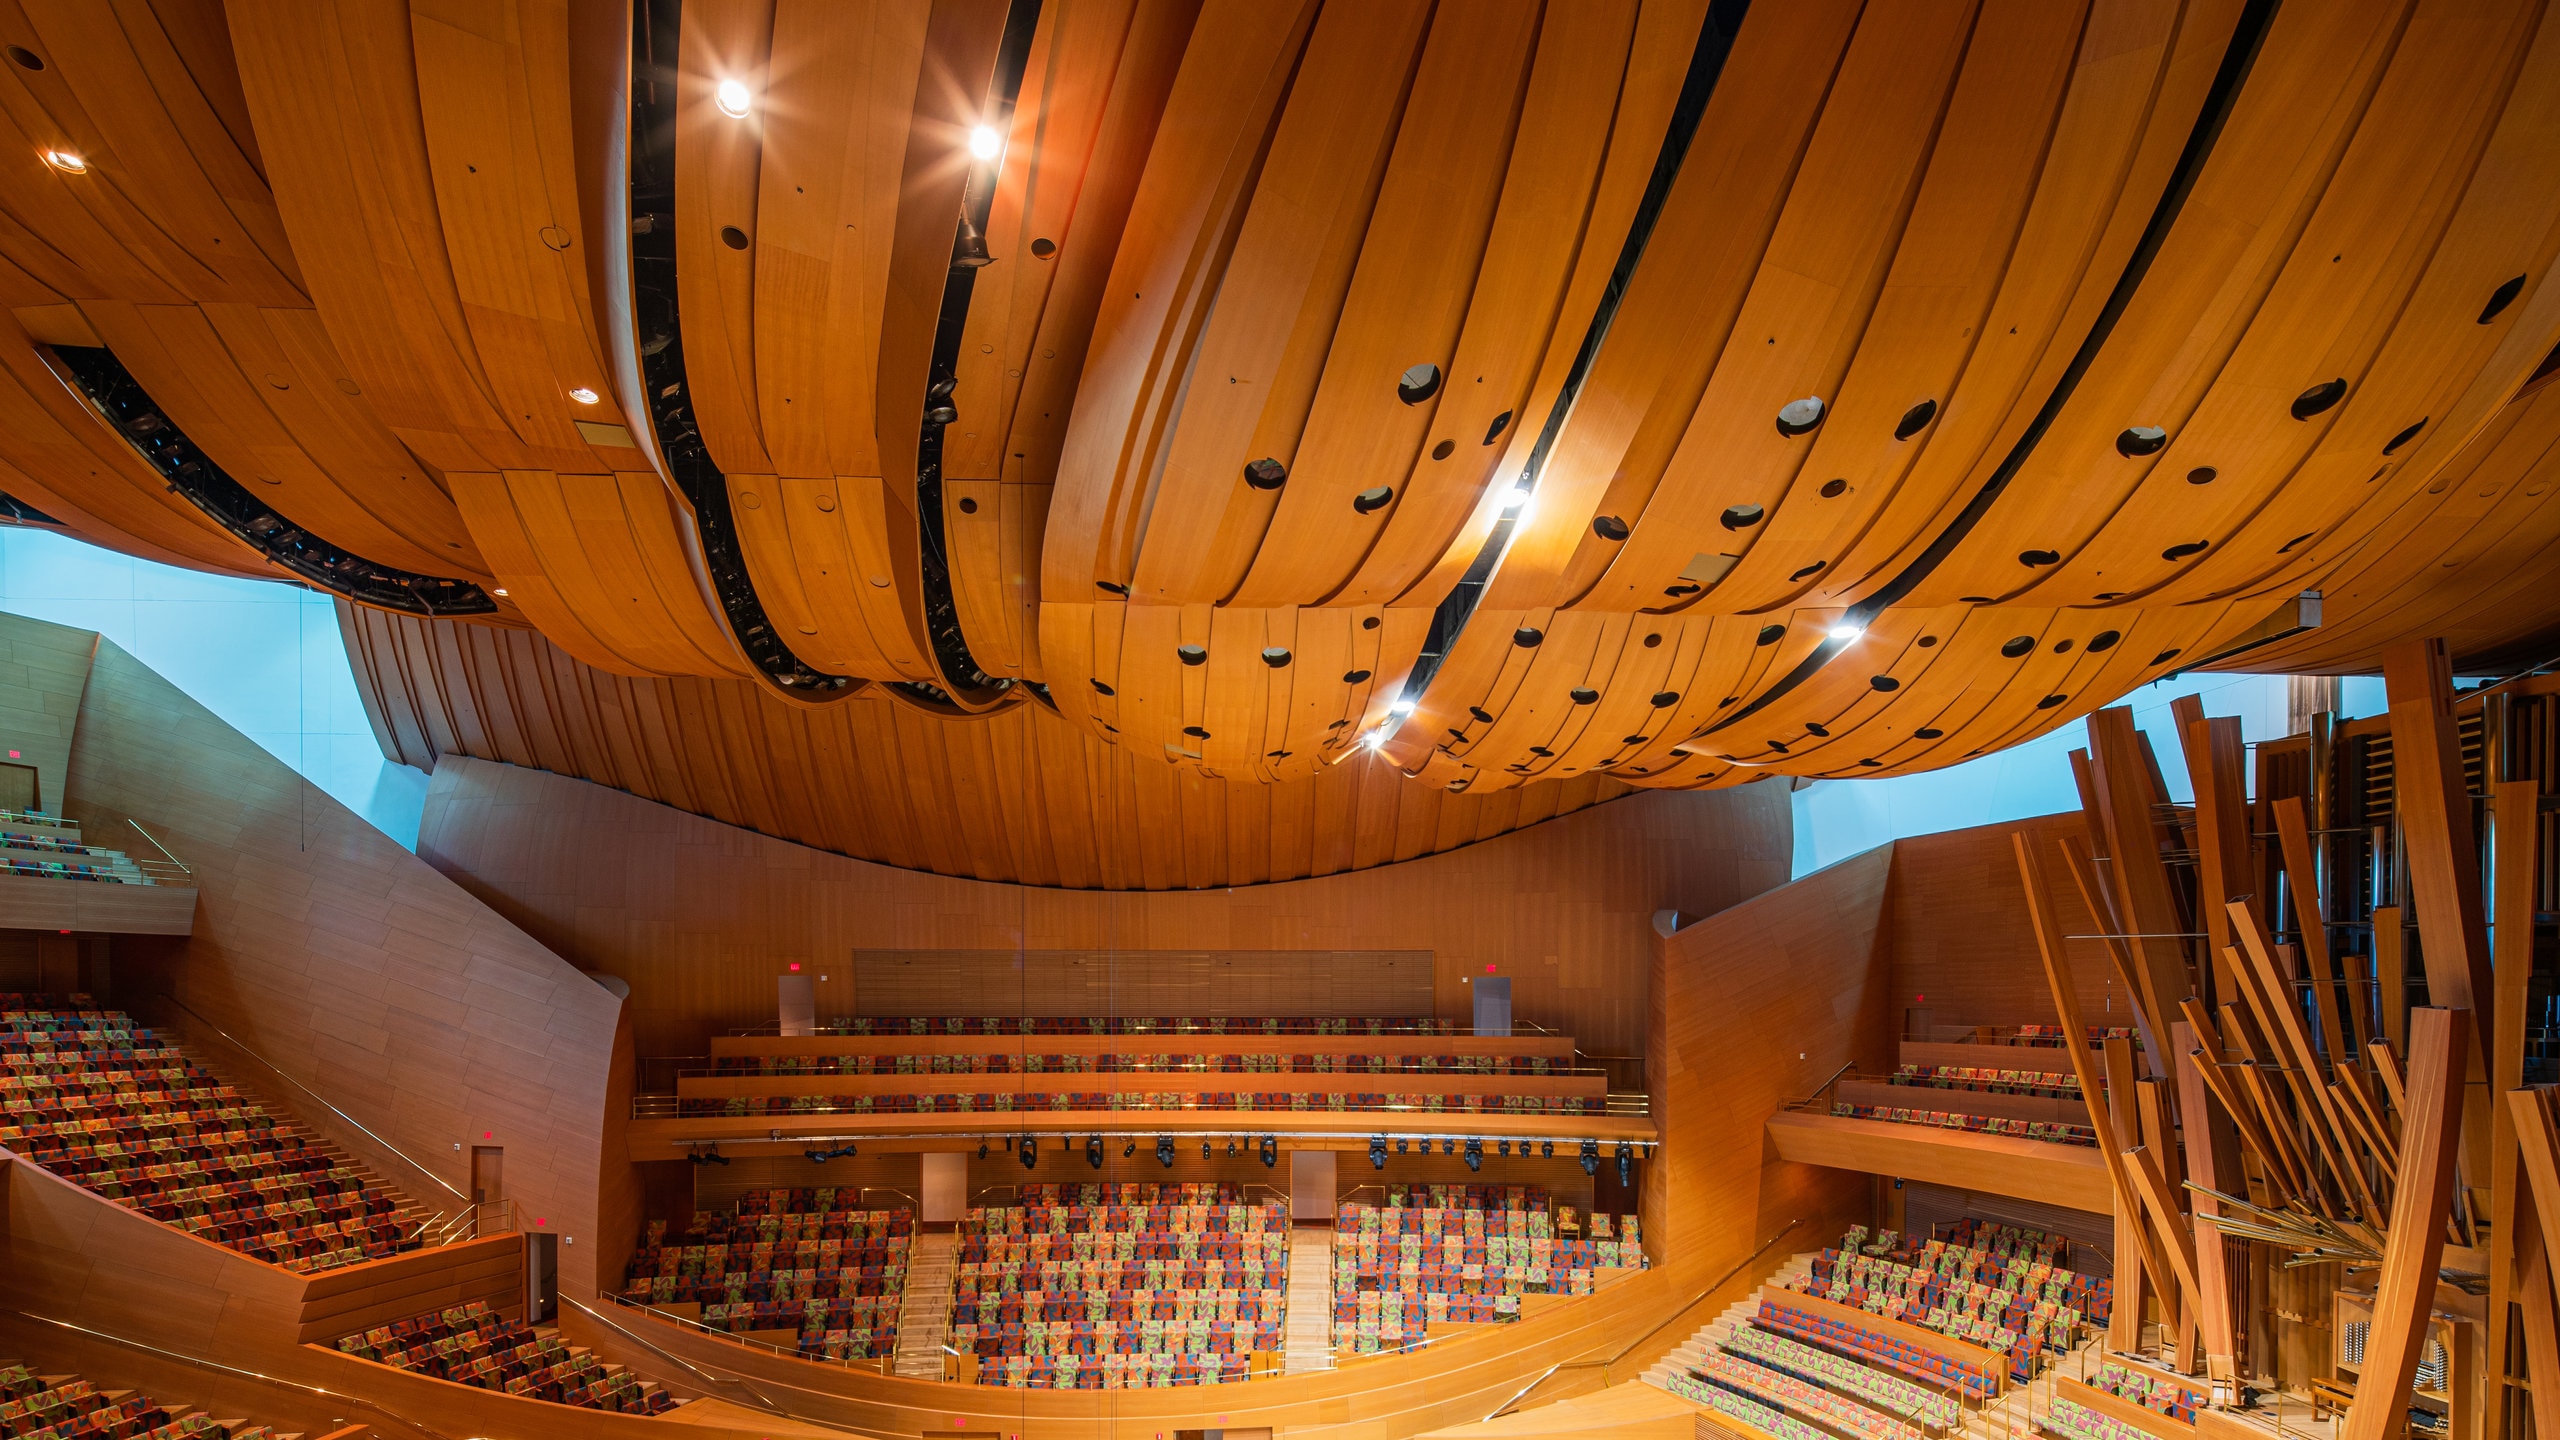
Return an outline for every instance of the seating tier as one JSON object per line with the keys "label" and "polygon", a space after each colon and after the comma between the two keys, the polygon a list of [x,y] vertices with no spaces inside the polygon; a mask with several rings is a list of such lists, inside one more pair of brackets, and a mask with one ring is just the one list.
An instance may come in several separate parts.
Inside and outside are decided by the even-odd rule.
{"label": "seating tier", "polygon": [[194,1063],[184,1051],[82,995],[52,1003],[43,996],[0,996],[0,1144],[63,1177],[149,1216],[259,1259],[303,1272],[379,1258],[413,1247],[395,1194]]}
{"label": "seating tier", "polygon": [[1356,1354],[1398,1349],[1422,1340],[1433,1327],[1507,1322],[1518,1319],[1524,1294],[1590,1294],[1604,1271],[1645,1267],[1637,1216],[1592,1215],[1586,1237],[1579,1217],[1569,1206],[1551,1212],[1546,1194],[1532,1186],[1434,1186],[1391,1189],[1388,1205],[1343,1204],[1337,1212],[1333,1289],[1335,1331]]}
{"label": "seating tier", "polygon": [[861,1209],[858,1190],[806,1188],[749,1192],[733,1213],[697,1213],[686,1230],[670,1241],[663,1221],[652,1221],[628,1265],[622,1299],[654,1306],[696,1303],[705,1327],[733,1333],[780,1330],[795,1331],[798,1351],[814,1358],[852,1361],[894,1355],[913,1225],[910,1209]]}
{"label": "seating tier", "polygon": [[21,1363],[0,1361],[0,1436],[15,1440],[281,1440],[277,1430],[240,1419],[225,1420],[168,1405],[149,1396],[126,1390],[102,1389],[74,1374],[41,1374]]}
{"label": "seating tier", "polygon": [[564,1405],[647,1415],[673,1409],[675,1401],[664,1391],[559,1340],[509,1320],[477,1301],[466,1305],[403,1319],[338,1340],[337,1349],[355,1357],[459,1383]]}
{"label": "seating tier", "polygon": [[1225,1382],[1247,1378],[1256,1355],[1275,1356],[1285,1345],[1290,1222],[1285,1202],[1244,1203],[1231,1187],[1118,1185],[1024,1187],[1023,1204],[972,1209],[960,1225],[948,1345],[974,1363],[978,1383],[1047,1388],[1114,1388]]}

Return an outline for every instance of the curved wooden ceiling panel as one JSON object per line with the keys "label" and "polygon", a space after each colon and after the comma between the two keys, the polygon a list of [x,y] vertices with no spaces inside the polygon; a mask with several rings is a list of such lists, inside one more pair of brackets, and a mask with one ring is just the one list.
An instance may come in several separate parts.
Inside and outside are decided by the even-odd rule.
{"label": "curved wooden ceiling panel", "polygon": [[[966,813],[936,839],[844,838],[938,868],[1141,885],[1194,874],[1177,855],[1106,860],[1121,795],[1386,794],[1383,765],[1470,803],[1595,783],[1678,786],[1923,769],[2035,735],[2182,666],[2366,668],[2391,640],[2441,631],[2469,656],[2517,658],[2554,635],[2551,357],[2560,341],[2560,19],[2532,0],[1915,0],[1245,3],[1234,0],[643,0],[542,12],[485,0],[288,10],[199,0],[0,0],[0,30],[41,62],[0,67],[0,300],[27,341],[0,355],[0,457],[11,490],[104,544],[257,574],[258,553],[143,462],[43,346],[104,347],[200,454],[368,563],[485,584],[534,635],[437,643],[558,648],[484,676],[577,676],[685,719],[541,762],[603,779],[642,764],[669,802],[823,832],[828,821],[769,777],[802,766],[898,764],[913,813]],[[2323,591],[2319,629],[2270,619]]]}
{"label": "curved wooden ceiling panel", "polygon": [[589,669],[533,632],[404,617],[342,604],[339,613],[362,692],[390,753],[424,767],[441,754],[465,754],[587,778],[683,809],[867,860],[976,878],[1076,888],[1207,888],[1332,873],[1437,853],[1628,792],[1596,776],[1473,797],[1412,785],[1381,760],[1354,761],[1292,785],[1221,781],[1174,769],[1080,734],[1038,704],[1017,706],[967,724],[952,724],[868,692],[827,708],[791,705],[746,682],[626,678]]}

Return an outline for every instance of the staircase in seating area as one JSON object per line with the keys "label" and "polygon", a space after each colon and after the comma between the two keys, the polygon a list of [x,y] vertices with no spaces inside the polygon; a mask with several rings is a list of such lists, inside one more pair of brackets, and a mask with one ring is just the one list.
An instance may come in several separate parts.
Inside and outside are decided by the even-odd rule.
{"label": "staircase in seating area", "polygon": [[1329,1222],[1322,1226],[1295,1227],[1292,1231],[1286,1305],[1284,1373],[1294,1374],[1333,1369],[1331,1336],[1334,1226]]}
{"label": "staircase in seating area", "polygon": [[[1757,1312],[1761,1287],[1756,1286],[1692,1334],[1648,1370],[1642,1378],[1647,1383],[1668,1389],[1667,1381],[1694,1368],[1708,1352],[1722,1349],[1723,1341]],[[1763,1283],[1783,1287],[1807,1280],[1818,1252],[1803,1252],[1793,1256]]]}
{"label": "staircase in seating area", "polygon": [[951,1314],[958,1236],[948,1229],[916,1232],[910,1243],[906,1276],[900,1307],[893,1373],[906,1377],[937,1380],[944,1378],[944,1349]]}

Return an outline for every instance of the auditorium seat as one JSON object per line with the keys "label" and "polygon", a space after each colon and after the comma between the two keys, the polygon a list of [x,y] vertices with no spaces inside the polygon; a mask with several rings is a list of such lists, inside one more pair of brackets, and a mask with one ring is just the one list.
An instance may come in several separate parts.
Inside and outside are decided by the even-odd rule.
{"label": "auditorium seat", "polygon": [[2085,1380],[2094,1388],[2182,1422],[2193,1423],[2197,1411],[2209,1406],[2209,1396],[2202,1390],[2167,1374],[2110,1360],[2100,1364]]}
{"label": "auditorium seat", "polygon": [[658,1307],[699,1303],[704,1327],[733,1333],[784,1330],[796,1332],[798,1351],[813,1358],[854,1361],[894,1355],[914,1217],[909,1209],[863,1209],[856,1189],[806,1188],[750,1191],[732,1213],[697,1212],[684,1232],[669,1240],[664,1220],[653,1220],[627,1266],[623,1300]]}
{"label": "auditorium seat", "polygon": [[[182,1440],[293,1440],[292,1434],[243,1419],[222,1419],[205,1412],[167,1404],[131,1390],[103,1389],[74,1374],[42,1374],[18,1361],[0,1360],[0,1435],[16,1440]],[[343,1440],[365,1432],[366,1426],[346,1426],[319,1440]]]}
{"label": "auditorium seat", "polygon": [[391,1255],[415,1246],[418,1226],[403,1215],[399,1197],[317,1140],[196,1065],[182,1049],[86,996],[0,995],[0,1143],[30,1162],[143,1214],[266,1262],[304,1273]]}
{"label": "auditorium seat", "polygon": [[973,1209],[961,1223],[948,1345],[974,1365],[977,1384],[1043,1388],[1123,1388],[1235,1382],[1247,1379],[1259,1354],[1268,1368],[1284,1346],[1290,1218],[1284,1201],[1248,1203],[1237,1186],[1200,1183],[1024,1186],[1017,1205]]}
{"label": "auditorium seat", "polygon": [[[715,1038],[710,1055],[678,1071],[674,1096],[642,1096],[641,1113],[690,1117],[834,1114],[943,1114],[1167,1111],[1571,1115],[1607,1113],[1606,1072],[1576,1066],[1571,1037],[1534,1033],[1478,1039],[1451,1022],[1428,1018],[1323,1019],[1300,1017],[1151,1018],[855,1017],[836,1020],[810,1036],[740,1035]],[[1124,1037],[1154,1037],[1155,1045],[1126,1044]]]}
{"label": "auditorium seat", "polygon": [[650,1415],[674,1408],[675,1400],[662,1389],[563,1341],[553,1334],[516,1323],[478,1302],[395,1321],[337,1341],[337,1348],[348,1355],[458,1383],[576,1407]]}
{"label": "auditorium seat", "polygon": [[1839,1117],[1878,1120],[1894,1123],[2002,1135],[2061,1144],[2095,1146],[2095,1129],[2086,1125],[1975,1114],[1965,1111],[1868,1104],[1842,1100],[1833,1103],[1831,1113]]}
{"label": "auditorium seat", "polygon": [[1591,1294],[1603,1273],[1645,1266],[1637,1217],[1593,1214],[1584,1239],[1559,1238],[1546,1193],[1533,1187],[1490,1185],[1392,1186],[1385,1206],[1345,1203],[1337,1212],[1333,1293],[1336,1346],[1361,1353],[1400,1349],[1422,1340],[1434,1327],[1516,1321],[1524,1294]]}

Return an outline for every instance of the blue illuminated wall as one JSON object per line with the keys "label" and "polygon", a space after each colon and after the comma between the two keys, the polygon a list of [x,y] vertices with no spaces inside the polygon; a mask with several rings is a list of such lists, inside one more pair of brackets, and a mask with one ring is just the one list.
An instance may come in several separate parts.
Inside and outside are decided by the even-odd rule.
{"label": "blue illuminated wall", "polygon": [[295,585],[217,577],[124,556],[38,529],[0,528],[0,610],[98,632],[162,675],[328,794],[414,850],[428,778],[385,759],[364,717],[330,598]]}

